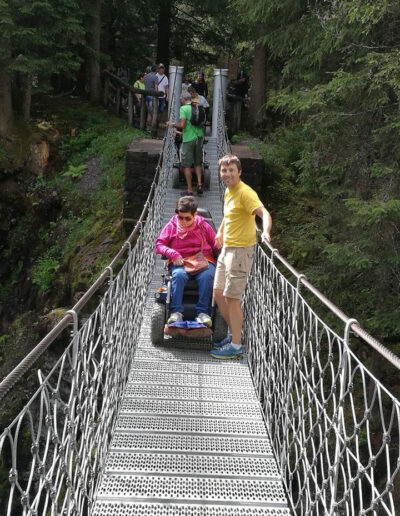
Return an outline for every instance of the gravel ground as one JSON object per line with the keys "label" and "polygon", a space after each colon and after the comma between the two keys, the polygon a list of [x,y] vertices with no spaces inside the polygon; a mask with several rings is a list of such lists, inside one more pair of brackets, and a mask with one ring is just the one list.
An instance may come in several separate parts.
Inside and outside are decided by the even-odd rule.
{"label": "gravel ground", "polygon": [[99,187],[101,179],[101,158],[95,157],[97,158],[93,158],[86,163],[86,170],[79,183],[79,186],[82,191],[90,195],[97,191]]}

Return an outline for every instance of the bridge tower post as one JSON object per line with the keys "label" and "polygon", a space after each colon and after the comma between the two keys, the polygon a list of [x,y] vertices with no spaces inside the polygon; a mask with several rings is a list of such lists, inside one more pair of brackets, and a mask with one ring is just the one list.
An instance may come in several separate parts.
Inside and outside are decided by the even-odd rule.
{"label": "bridge tower post", "polygon": [[213,105],[212,120],[212,127],[211,136],[216,139],[217,135],[217,129],[218,112],[220,104],[219,99],[218,101],[220,95],[223,100],[221,108],[225,110],[225,105],[226,93],[228,81],[228,69],[214,69],[213,75],[214,77]]}
{"label": "bridge tower post", "polygon": [[170,89],[168,111],[168,119],[171,119],[178,123],[179,119],[180,99],[181,94],[183,78],[183,66],[169,65],[169,85]]}

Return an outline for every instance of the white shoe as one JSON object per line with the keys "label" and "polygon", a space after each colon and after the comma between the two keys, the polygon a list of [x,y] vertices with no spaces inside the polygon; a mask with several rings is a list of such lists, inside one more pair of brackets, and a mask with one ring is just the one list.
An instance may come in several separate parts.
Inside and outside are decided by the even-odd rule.
{"label": "white shoe", "polygon": [[196,318],[196,321],[201,324],[203,324],[209,327],[210,329],[212,326],[212,320],[210,316],[208,314],[204,313],[200,313]]}
{"label": "white shoe", "polygon": [[182,322],[183,320],[183,314],[179,312],[173,312],[168,319],[167,324],[169,324],[177,322]]}

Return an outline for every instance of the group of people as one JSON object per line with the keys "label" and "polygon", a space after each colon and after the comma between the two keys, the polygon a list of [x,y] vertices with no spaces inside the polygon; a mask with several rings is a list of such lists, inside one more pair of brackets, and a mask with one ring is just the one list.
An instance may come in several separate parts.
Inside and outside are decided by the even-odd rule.
{"label": "group of people", "polygon": [[214,344],[211,354],[214,358],[223,359],[240,358],[244,353],[242,337],[243,314],[241,306],[241,297],[245,289],[248,275],[252,265],[256,235],[255,215],[262,219],[263,227],[262,238],[269,242],[272,225],[271,216],[261,202],[256,192],[241,180],[242,169],[240,160],[236,156],[229,154],[219,160],[219,174],[226,187],[224,198],[224,213],[222,222],[216,234],[208,223],[197,212],[197,200],[192,196],[184,196],[177,200],[175,214],[163,229],[156,241],[155,249],[157,253],[167,256],[171,263],[172,284],[171,303],[171,314],[168,320],[168,324],[183,321],[183,307],[182,303],[184,287],[190,276],[184,269],[185,259],[197,253],[201,250],[208,262],[208,267],[194,276],[198,284],[199,296],[196,308],[198,322],[211,328],[212,322],[210,315],[212,294],[229,329],[229,333],[226,338]]}
{"label": "group of people", "polygon": [[[138,74],[137,79],[134,84],[134,87],[141,90],[152,90],[162,92],[162,96],[158,97],[158,116],[157,123],[159,123],[161,115],[165,109],[169,94],[169,83],[168,78],[165,74],[165,67],[163,63],[159,63],[158,65],[147,66],[146,73],[140,72]],[[153,102],[154,97],[151,95],[146,95],[147,119],[146,121],[147,125],[147,130],[150,131],[152,123],[153,111]],[[140,102],[142,93],[136,93],[137,100]]]}

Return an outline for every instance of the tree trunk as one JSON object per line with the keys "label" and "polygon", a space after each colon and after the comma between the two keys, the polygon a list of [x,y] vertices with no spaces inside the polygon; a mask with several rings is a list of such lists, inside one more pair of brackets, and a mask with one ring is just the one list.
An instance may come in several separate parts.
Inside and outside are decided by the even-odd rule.
{"label": "tree trunk", "polygon": [[0,75],[0,136],[4,138],[8,136],[11,133],[13,122],[12,96],[11,91],[11,78],[9,74],[5,72],[1,72]]}
{"label": "tree trunk", "polygon": [[100,52],[101,30],[101,0],[93,0],[91,3],[91,8],[88,14],[88,29],[86,37],[87,43],[86,63],[87,67],[89,94],[90,100],[93,102],[101,102],[101,96],[100,66],[99,61]]}
{"label": "tree trunk", "polygon": [[13,124],[12,90],[11,78],[11,74],[8,69],[11,62],[11,46],[9,37],[3,33],[4,34],[0,34],[0,54],[1,58],[0,63],[0,137],[7,137],[11,132]]}
{"label": "tree trunk", "polygon": [[[264,45],[257,40],[256,39],[254,50],[252,72],[252,82],[249,109],[249,125],[252,132],[258,132],[265,117],[266,91],[267,87],[266,82],[266,50]],[[258,31],[258,37],[265,33],[263,24],[260,24]]]}
{"label": "tree trunk", "polygon": [[163,63],[168,70],[169,63],[169,46],[171,27],[171,14],[172,0],[160,0],[159,3],[158,29],[157,52],[157,63]]}
{"label": "tree trunk", "polygon": [[25,121],[29,122],[30,118],[31,108],[32,83],[32,78],[31,74],[26,73],[24,78],[23,91],[23,98],[22,111],[23,117]]}

